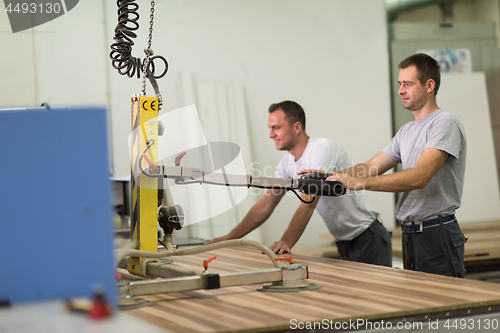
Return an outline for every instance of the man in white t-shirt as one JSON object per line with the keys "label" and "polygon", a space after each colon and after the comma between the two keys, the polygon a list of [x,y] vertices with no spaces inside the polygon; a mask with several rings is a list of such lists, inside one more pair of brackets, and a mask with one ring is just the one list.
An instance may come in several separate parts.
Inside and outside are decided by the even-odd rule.
{"label": "man in white t-shirt", "polygon": [[[387,266],[392,267],[392,255],[391,236],[379,219],[379,213],[373,211],[368,201],[362,193],[348,190],[345,195],[338,197],[320,197],[309,204],[302,202],[297,209],[287,229],[279,241],[274,242],[270,247],[276,254],[290,253],[292,248],[300,238],[308,223],[315,208],[322,217],[331,233],[335,238],[338,249],[343,259],[354,261]],[[288,151],[277,167],[276,177],[283,178],[298,178],[298,173],[303,170],[310,169],[322,170],[326,172],[332,172],[344,169],[351,166],[348,156],[342,147],[330,139],[310,137],[305,133],[305,113],[300,105],[291,101],[284,101],[270,106],[269,111],[268,125],[270,129],[269,137],[275,142],[276,149]],[[265,195],[253,206],[245,217],[229,234],[214,239],[209,243],[214,243],[226,240],[241,238],[258,227],[267,220],[285,193],[279,189],[269,189]],[[313,197],[302,193],[302,200],[311,201]]]}

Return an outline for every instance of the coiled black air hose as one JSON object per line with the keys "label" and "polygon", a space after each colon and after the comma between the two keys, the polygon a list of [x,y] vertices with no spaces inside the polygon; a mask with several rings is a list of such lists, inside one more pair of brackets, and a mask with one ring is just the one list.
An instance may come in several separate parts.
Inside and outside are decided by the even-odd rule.
{"label": "coiled black air hose", "polygon": [[[135,75],[139,78],[141,77],[143,62],[140,58],[133,57],[132,54],[133,39],[137,37],[135,32],[139,27],[138,21],[139,15],[137,11],[140,6],[133,0],[117,0],[118,12],[118,24],[115,29],[115,42],[111,46],[112,50],[110,54],[113,68],[117,69],[119,74],[131,77]],[[148,66],[148,75],[149,71],[155,79],[161,78],[168,72],[168,61],[162,56],[157,55],[150,58]],[[165,68],[163,72],[159,75],[155,75],[155,69],[154,60],[159,58],[164,62]]]}

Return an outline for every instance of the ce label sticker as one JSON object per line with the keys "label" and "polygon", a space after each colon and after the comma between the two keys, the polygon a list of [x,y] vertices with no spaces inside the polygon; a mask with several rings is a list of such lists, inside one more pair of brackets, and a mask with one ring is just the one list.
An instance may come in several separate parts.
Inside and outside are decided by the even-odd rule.
{"label": "ce label sticker", "polygon": [[145,99],[142,104],[142,109],[145,111],[157,111],[156,105],[157,101],[156,99]]}

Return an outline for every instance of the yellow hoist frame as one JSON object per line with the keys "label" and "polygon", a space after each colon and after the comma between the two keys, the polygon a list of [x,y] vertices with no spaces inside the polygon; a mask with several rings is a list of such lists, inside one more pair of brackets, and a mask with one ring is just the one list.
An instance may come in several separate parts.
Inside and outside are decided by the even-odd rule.
{"label": "yellow hoist frame", "polygon": [[[145,153],[147,158],[154,164],[158,163],[158,101],[157,97],[136,96],[131,98],[131,140],[130,144],[131,154],[131,205],[132,209],[131,214],[131,237],[135,245],[135,249],[146,251],[157,252],[158,246],[158,214],[159,182],[162,178],[149,177],[142,173],[139,163],[142,163],[142,170],[149,166],[143,157],[141,162],[141,156],[148,145],[149,140],[154,140],[154,142]],[[146,272],[143,271],[145,267],[144,262],[147,258],[130,257],[127,263],[127,270],[132,274],[140,276],[146,276]]]}

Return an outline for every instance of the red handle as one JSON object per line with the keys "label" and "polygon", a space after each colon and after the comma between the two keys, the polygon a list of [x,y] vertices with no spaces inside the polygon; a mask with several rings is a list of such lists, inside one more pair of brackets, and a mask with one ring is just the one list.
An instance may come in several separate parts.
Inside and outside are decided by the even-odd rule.
{"label": "red handle", "polygon": [[275,258],[275,261],[287,261],[290,263],[288,264],[293,264],[294,262],[294,261],[293,257],[282,257],[278,258]]}
{"label": "red handle", "polygon": [[203,266],[205,269],[205,271],[208,267],[209,262],[210,262],[218,257],[216,256],[214,256],[208,259],[203,262]]}
{"label": "red handle", "polygon": [[158,169],[144,153],[143,152],[142,156],[146,161],[150,167],[152,172],[155,173],[159,172],[158,171]]}

